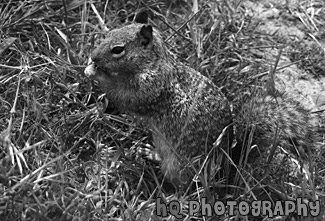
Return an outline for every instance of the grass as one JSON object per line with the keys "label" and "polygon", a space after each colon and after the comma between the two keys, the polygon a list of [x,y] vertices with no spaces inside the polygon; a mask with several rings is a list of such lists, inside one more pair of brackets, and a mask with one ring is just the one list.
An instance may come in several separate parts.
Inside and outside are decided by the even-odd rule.
{"label": "grass", "polygon": [[[292,40],[262,33],[257,27],[269,18],[258,18],[252,14],[245,1],[208,1],[204,2],[190,1],[106,1],[36,1],[25,1],[3,0],[0,4],[0,198],[0,220],[174,220],[173,216],[163,218],[155,215],[157,196],[167,203],[177,199],[182,206],[183,220],[227,220],[227,214],[216,217],[204,217],[200,214],[189,216],[188,200],[199,200],[211,193],[211,198],[225,200],[229,199],[250,201],[257,199],[285,200],[301,197],[305,200],[319,199],[323,208],[324,204],[324,158],[321,146],[307,171],[311,171],[312,180],[304,180],[305,173],[289,176],[300,164],[277,148],[269,165],[264,165],[267,156],[262,157],[256,164],[248,162],[241,170],[239,181],[232,184],[225,183],[221,180],[204,188],[197,183],[182,192],[178,192],[164,180],[157,162],[149,160],[139,155],[139,148],[147,147],[152,148],[152,138],[145,126],[136,124],[132,118],[116,111],[98,88],[87,80],[83,73],[90,53],[104,35],[104,31],[119,26],[128,15],[130,20],[138,8],[147,7],[152,11],[152,23],[161,30],[171,50],[177,57],[211,78],[225,93],[236,109],[246,97],[254,97],[254,89],[283,66],[268,57],[268,53],[283,47],[283,54],[290,58],[290,65],[294,64],[314,77],[322,77],[324,70],[324,14],[325,6],[323,1],[301,2],[297,5],[287,5],[283,2],[274,3],[274,8],[293,17],[297,27],[309,27],[305,38]],[[202,173],[204,177],[218,169],[210,159]],[[228,215],[233,220],[252,220],[251,216]],[[325,214],[321,214],[316,220],[323,220]],[[262,214],[255,220],[266,220]],[[248,130],[248,136],[255,131]],[[244,162],[250,160],[242,156]],[[277,216],[284,219],[289,217]]]}

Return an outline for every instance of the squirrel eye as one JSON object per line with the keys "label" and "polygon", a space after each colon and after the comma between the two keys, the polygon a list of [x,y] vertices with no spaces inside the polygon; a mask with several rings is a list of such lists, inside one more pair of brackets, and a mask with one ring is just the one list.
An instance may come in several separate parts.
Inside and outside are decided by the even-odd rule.
{"label": "squirrel eye", "polygon": [[123,46],[117,46],[115,47],[111,50],[111,52],[112,54],[119,55],[123,52],[124,52],[125,47]]}

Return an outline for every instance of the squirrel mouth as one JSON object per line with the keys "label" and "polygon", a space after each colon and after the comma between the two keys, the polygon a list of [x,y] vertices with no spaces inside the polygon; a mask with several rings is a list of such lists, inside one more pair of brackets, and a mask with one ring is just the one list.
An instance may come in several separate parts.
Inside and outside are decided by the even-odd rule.
{"label": "squirrel mouth", "polygon": [[102,82],[109,81],[115,78],[120,76],[120,74],[118,72],[106,70],[103,68],[96,67],[96,65],[95,63],[91,63],[85,68],[84,73],[90,80],[94,80],[100,83]]}
{"label": "squirrel mouth", "polygon": [[91,79],[93,79],[97,77],[102,75],[111,76],[115,77],[119,75],[119,73],[118,72],[114,72],[103,69],[105,68],[98,67],[93,63],[92,63],[85,68],[84,72],[87,77]]}

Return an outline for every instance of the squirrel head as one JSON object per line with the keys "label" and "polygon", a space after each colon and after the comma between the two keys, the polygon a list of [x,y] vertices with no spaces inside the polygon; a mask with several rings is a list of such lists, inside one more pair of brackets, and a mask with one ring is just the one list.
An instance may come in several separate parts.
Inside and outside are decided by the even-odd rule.
{"label": "squirrel head", "polygon": [[143,67],[150,59],[158,56],[153,49],[154,43],[153,29],[151,25],[145,24],[139,24],[135,23],[121,28],[112,30],[108,33],[106,38],[93,52],[91,56],[90,66],[86,67],[85,74],[89,77],[94,77],[93,75],[103,74],[103,72],[109,77],[130,77],[145,67]]}
{"label": "squirrel head", "polygon": [[119,99],[123,96],[135,97],[137,93],[147,93],[149,88],[154,88],[153,85],[158,84],[162,85],[164,83],[157,83],[167,77],[161,74],[168,72],[161,70],[171,66],[169,63],[173,61],[172,55],[168,51],[166,46],[158,30],[147,24],[148,20],[148,16],[146,12],[137,14],[133,23],[129,25],[109,31],[102,43],[92,52],[90,64],[85,70],[85,74],[91,79],[96,80],[109,97],[115,98],[119,95]]}
{"label": "squirrel head", "polygon": [[158,31],[150,25],[148,23],[148,13],[144,10],[135,16],[133,23],[123,27],[109,31],[104,41],[92,52],[90,64],[85,70],[85,74],[89,77],[98,81],[112,81],[116,83],[122,83],[118,81],[126,83],[134,78],[138,74],[143,73],[146,69],[150,69],[152,65],[156,64],[160,60],[167,60],[170,55]]}

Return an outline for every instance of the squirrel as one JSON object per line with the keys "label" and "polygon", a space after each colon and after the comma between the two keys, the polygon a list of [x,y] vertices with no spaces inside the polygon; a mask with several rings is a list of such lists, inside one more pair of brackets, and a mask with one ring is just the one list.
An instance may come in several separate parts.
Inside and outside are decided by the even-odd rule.
{"label": "squirrel", "polygon": [[[120,110],[140,118],[144,121],[153,134],[153,142],[162,160],[161,165],[162,170],[170,181],[178,183],[186,181],[201,168],[196,160],[198,156],[207,156],[211,150],[221,148],[228,150],[231,145],[234,131],[232,127],[233,123],[243,124],[236,126],[244,128],[244,124],[256,125],[256,143],[272,143],[275,133],[279,129],[279,140],[285,139],[293,141],[297,145],[307,146],[312,142],[310,129],[308,123],[309,118],[308,113],[300,104],[284,98],[277,101],[271,97],[257,100],[253,108],[248,104],[243,104],[239,115],[234,119],[229,101],[217,86],[207,77],[190,67],[176,60],[168,50],[159,31],[155,28],[148,24],[148,18],[144,12],[137,15],[131,24],[109,31],[105,39],[92,53],[90,63],[85,70],[86,76],[97,81],[109,100]],[[221,139],[218,148],[214,144],[220,134]],[[251,111],[250,117],[242,117],[241,115]],[[240,133],[244,133],[241,128]]]}

